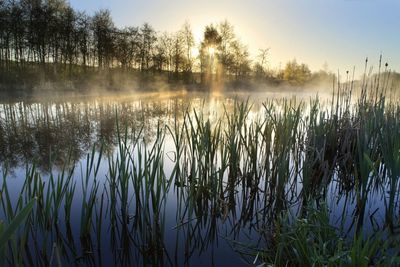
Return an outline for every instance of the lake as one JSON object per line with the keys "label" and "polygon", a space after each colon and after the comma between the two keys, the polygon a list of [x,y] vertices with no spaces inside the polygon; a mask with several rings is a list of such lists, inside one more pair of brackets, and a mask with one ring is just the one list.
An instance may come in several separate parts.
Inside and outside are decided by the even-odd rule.
{"label": "lake", "polygon": [[329,210],[329,224],[336,228],[338,236],[351,239],[358,229],[366,236],[383,229],[397,230],[399,219],[398,142],[385,142],[384,136],[397,136],[399,109],[388,104],[382,107],[377,104],[366,108],[355,100],[332,99],[329,93],[325,95],[304,92],[272,93],[229,93],[223,94],[172,92],[168,93],[130,94],[21,99],[3,99],[0,104],[0,149],[1,195],[0,219],[6,222],[31,199],[35,197],[35,207],[25,226],[19,228],[16,240],[7,250],[6,256],[9,263],[43,266],[53,265],[104,266],[156,265],[177,266],[243,266],[263,263],[261,255],[274,241],[278,221],[283,215],[290,223],[307,214],[309,208]]}

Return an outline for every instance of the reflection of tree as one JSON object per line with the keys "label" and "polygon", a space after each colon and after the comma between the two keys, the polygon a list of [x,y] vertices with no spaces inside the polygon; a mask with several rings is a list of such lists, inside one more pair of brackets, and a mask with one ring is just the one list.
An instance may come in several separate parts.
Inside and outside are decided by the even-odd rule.
{"label": "reflection of tree", "polygon": [[96,124],[97,138],[103,141],[104,144],[107,152],[108,150],[110,153],[112,149],[114,144],[115,136],[114,132],[115,126],[115,120],[116,115],[114,114],[113,113],[113,108],[108,105],[105,106],[101,105],[98,109],[99,115],[96,120]]}
{"label": "reflection of tree", "polygon": [[5,144],[5,132],[4,132],[2,120],[0,118],[0,162],[4,162],[4,158]]}
{"label": "reflection of tree", "polygon": [[6,162],[11,168],[25,163],[34,162],[44,170],[48,170],[50,163],[60,167],[67,162],[79,160],[88,150],[95,143],[99,148],[102,143],[104,149],[109,153],[113,151],[117,142],[116,129],[116,121],[118,116],[118,124],[121,131],[127,129],[129,133],[140,133],[150,142],[155,135],[158,122],[165,123],[170,115],[178,112],[177,109],[184,109],[171,100],[161,101],[140,100],[128,102],[72,103],[42,103],[24,104],[20,103],[0,105],[0,152],[0,162]]}
{"label": "reflection of tree", "polygon": [[[177,242],[184,244],[183,250],[185,251],[184,260],[187,265],[196,260],[197,254],[204,254],[211,253],[213,256],[214,245],[219,242],[225,242],[223,239],[234,244],[238,240],[244,241],[246,235],[249,243],[254,243],[261,242],[262,236],[258,230],[268,225],[268,221],[272,222],[268,216],[257,216],[257,212],[262,211],[264,203],[260,199],[263,194],[258,188],[258,186],[240,186],[241,181],[232,186],[220,184],[224,189],[215,196],[212,188],[206,188],[198,186],[192,187],[188,185],[179,184],[177,196],[178,207],[176,216],[178,224],[175,229],[177,237]],[[179,251],[175,251],[176,258],[182,257]],[[245,176],[239,178],[246,180]],[[233,193],[233,198],[228,197]]]}
{"label": "reflection of tree", "polygon": [[[0,110],[8,109],[7,113],[1,114],[0,135],[5,141],[6,147],[10,146],[11,134],[3,138],[9,132],[3,127],[15,128],[17,134],[13,136],[19,140],[27,139],[31,144],[32,160],[37,160],[43,169],[49,168],[43,161],[52,154],[55,164],[63,164],[68,156],[72,154],[73,161],[81,157],[93,143],[104,142],[110,152],[114,152],[117,135],[116,131],[117,121],[121,131],[119,135],[124,140],[128,140],[132,133],[142,129],[142,138],[157,140],[153,149],[142,142],[132,142],[141,146],[141,151],[148,151],[148,156],[143,155],[145,164],[141,164],[134,155],[130,158],[133,147],[128,145],[127,149],[118,154],[119,159],[109,159],[109,171],[105,173],[104,188],[96,189],[97,198],[95,204],[92,231],[81,238],[74,230],[74,224],[63,227],[52,232],[45,230],[49,238],[44,240],[33,240],[28,247],[34,256],[37,248],[45,247],[47,240],[55,240],[63,258],[63,262],[91,265],[99,265],[110,258],[114,265],[130,266],[134,264],[145,265],[187,265],[206,255],[206,262],[213,262],[216,249],[217,242],[244,240],[243,236],[248,236],[247,241],[252,243],[259,239],[261,235],[256,229],[262,229],[269,217],[263,214],[258,218],[265,204],[262,200],[263,193],[259,188],[262,183],[259,176],[254,173],[250,165],[237,169],[234,177],[226,164],[217,171],[213,155],[209,158],[201,153],[204,146],[205,136],[211,137],[212,121],[197,122],[205,131],[197,132],[196,150],[192,157],[183,155],[190,155],[188,148],[189,136],[183,137],[185,146],[181,159],[175,162],[180,166],[179,177],[182,182],[180,185],[166,174],[163,160],[165,156],[163,136],[153,137],[158,125],[174,125],[168,120],[173,120],[182,126],[184,113],[186,121],[193,115],[191,105],[200,111],[203,104],[204,115],[224,104],[224,111],[228,114],[234,113],[235,109],[229,101],[208,101],[213,108],[204,107],[205,103],[201,101],[190,103],[181,98],[167,100],[113,101],[79,103],[13,104],[0,106]],[[177,198],[172,207],[168,207],[171,188],[174,184]],[[43,261],[48,263],[51,253],[43,253]],[[170,220],[176,210],[176,225]],[[173,239],[169,230],[174,226]],[[125,129],[129,136],[124,139]]]}

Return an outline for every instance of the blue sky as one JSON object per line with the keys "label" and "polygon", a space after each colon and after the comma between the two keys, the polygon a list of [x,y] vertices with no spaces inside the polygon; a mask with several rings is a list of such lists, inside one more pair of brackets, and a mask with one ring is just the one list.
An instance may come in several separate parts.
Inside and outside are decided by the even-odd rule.
{"label": "blue sky", "polygon": [[369,57],[369,62],[377,67],[380,53],[383,53],[383,60],[389,63],[389,67],[393,70],[400,71],[400,0],[249,0],[206,0],[200,1],[178,0],[116,0],[112,1],[98,0],[70,0],[71,5],[76,9],[92,14],[97,10],[106,8],[110,10],[116,26],[138,26],[148,21],[157,31],[177,31],[187,19],[192,26],[196,39],[200,39],[202,32],[207,24],[220,22],[226,19],[235,26],[235,31],[243,43],[248,45],[250,53],[255,56],[259,48],[270,48],[269,62],[272,69],[283,65],[290,59],[296,58],[298,62],[303,62],[308,64],[312,70],[319,70],[326,61],[329,69],[335,72],[339,69],[343,72],[356,66],[357,75],[362,72],[365,58]]}

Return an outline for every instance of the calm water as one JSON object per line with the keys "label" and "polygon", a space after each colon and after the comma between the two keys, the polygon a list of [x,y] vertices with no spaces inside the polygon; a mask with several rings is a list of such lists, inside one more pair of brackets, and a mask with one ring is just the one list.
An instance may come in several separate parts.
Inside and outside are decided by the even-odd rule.
{"label": "calm water", "polygon": [[[182,122],[186,110],[194,117],[193,109],[207,117],[213,126],[224,114],[233,112],[235,100],[244,101],[248,98],[252,105],[247,119],[249,123],[265,116],[263,102],[282,98],[281,94],[260,94],[249,96],[244,93],[228,95],[194,94],[164,94],[107,96],[25,100],[8,100],[0,103],[0,171],[7,174],[7,182],[11,199],[16,202],[25,179],[27,169],[34,167],[47,183],[51,174],[57,176],[63,168],[70,169],[74,166],[73,180],[76,184],[69,227],[62,223],[64,214],[62,204],[60,210],[60,223],[57,230],[52,228],[46,236],[39,231],[36,239],[29,242],[32,258],[38,257],[40,251],[45,251],[50,259],[56,243],[61,260],[65,264],[88,265],[134,265],[138,264],[208,266],[240,266],[252,264],[258,253],[251,248],[262,248],[266,246],[270,223],[264,200],[267,193],[262,189],[267,188],[266,181],[261,178],[255,194],[242,183],[235,184],[231,190],[226,182],[226,208],[215,212],[212,203],[199,199],[193,204],[189,187],[172,181],[170,186],[159,191],[162,197],[157,207],[141,213],[131,183],[128,199],[128,223],[116,222],[113,228],[109,216],[105,216],[113,207],[110,203],[110,196],[104,188],[109,179],[110,159],[115,160],[119,156],[117,124],[122,129],[126,129],[129,135],[140,134],[140,147],[149,150],[154,144],[160,127],[166,134],[162,149],[163,157],[163,171],[166,177],[170,177],[176,162],[176,151],[173,140],[166,126],[172,127],[175,122]],[[79,238],[83,192],[82,180],[87,168],[88,154],[94,149],[96,159],[102,147],[102,155],[96,180],[99,186],[94,217],[104,216],[102,226],[94,225],[90,239],[85,241]],[[334,176],[327,190],[327,200],[331,213],[332,224],[352,232],[355,203],[354,194],[342,195]],[[375,225],[382,225],[385,215],[383,207],[385,200],[384,193],[378,190],[372,192],[367,204],[367,217],[373,214],[364,226],[369,232]],[[287,186],[288,198],[293,195],[288,207],[295,215],[300,205],[296,199],[301,189],[301,179],[295,171],[290,171],[291,175]],[[293,101],[303,100],[308,103],[312,94],[297,94],[296,99],[290,93],[284,96]],[[302,116],[306,117],[309,109],[306,103]],[[282,102],[275,100],[276,110],[280,109]],[[132,155],[137,158],[138,148],[133,148]],[[101,200],[105,203],[103,212],[99,209]],[[228,174],[223,174],[225,181],[229,180]],[[290,162],[290,169],[294,169],[294,163]],[[290,188],[293,184],[298,184],[294,190]],[[6,215],[1,210],[0,218]],[[89,180],[89,187],[95,182]]]}

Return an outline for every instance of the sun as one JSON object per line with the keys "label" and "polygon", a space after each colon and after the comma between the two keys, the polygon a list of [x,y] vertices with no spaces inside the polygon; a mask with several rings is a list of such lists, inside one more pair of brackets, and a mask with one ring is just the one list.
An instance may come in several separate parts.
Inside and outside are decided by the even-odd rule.
{"label": "sun", "polygon": [[211,46],[209,47],[208,48],[208,52],[210,56],[214,56],[215,52],[215,48]]}
{"label": "sun", "polygon": [[197,58],[199,55],[199,49],[196,47],[192,47],[190,51],[191,52],[191,56],[195,58]]}

